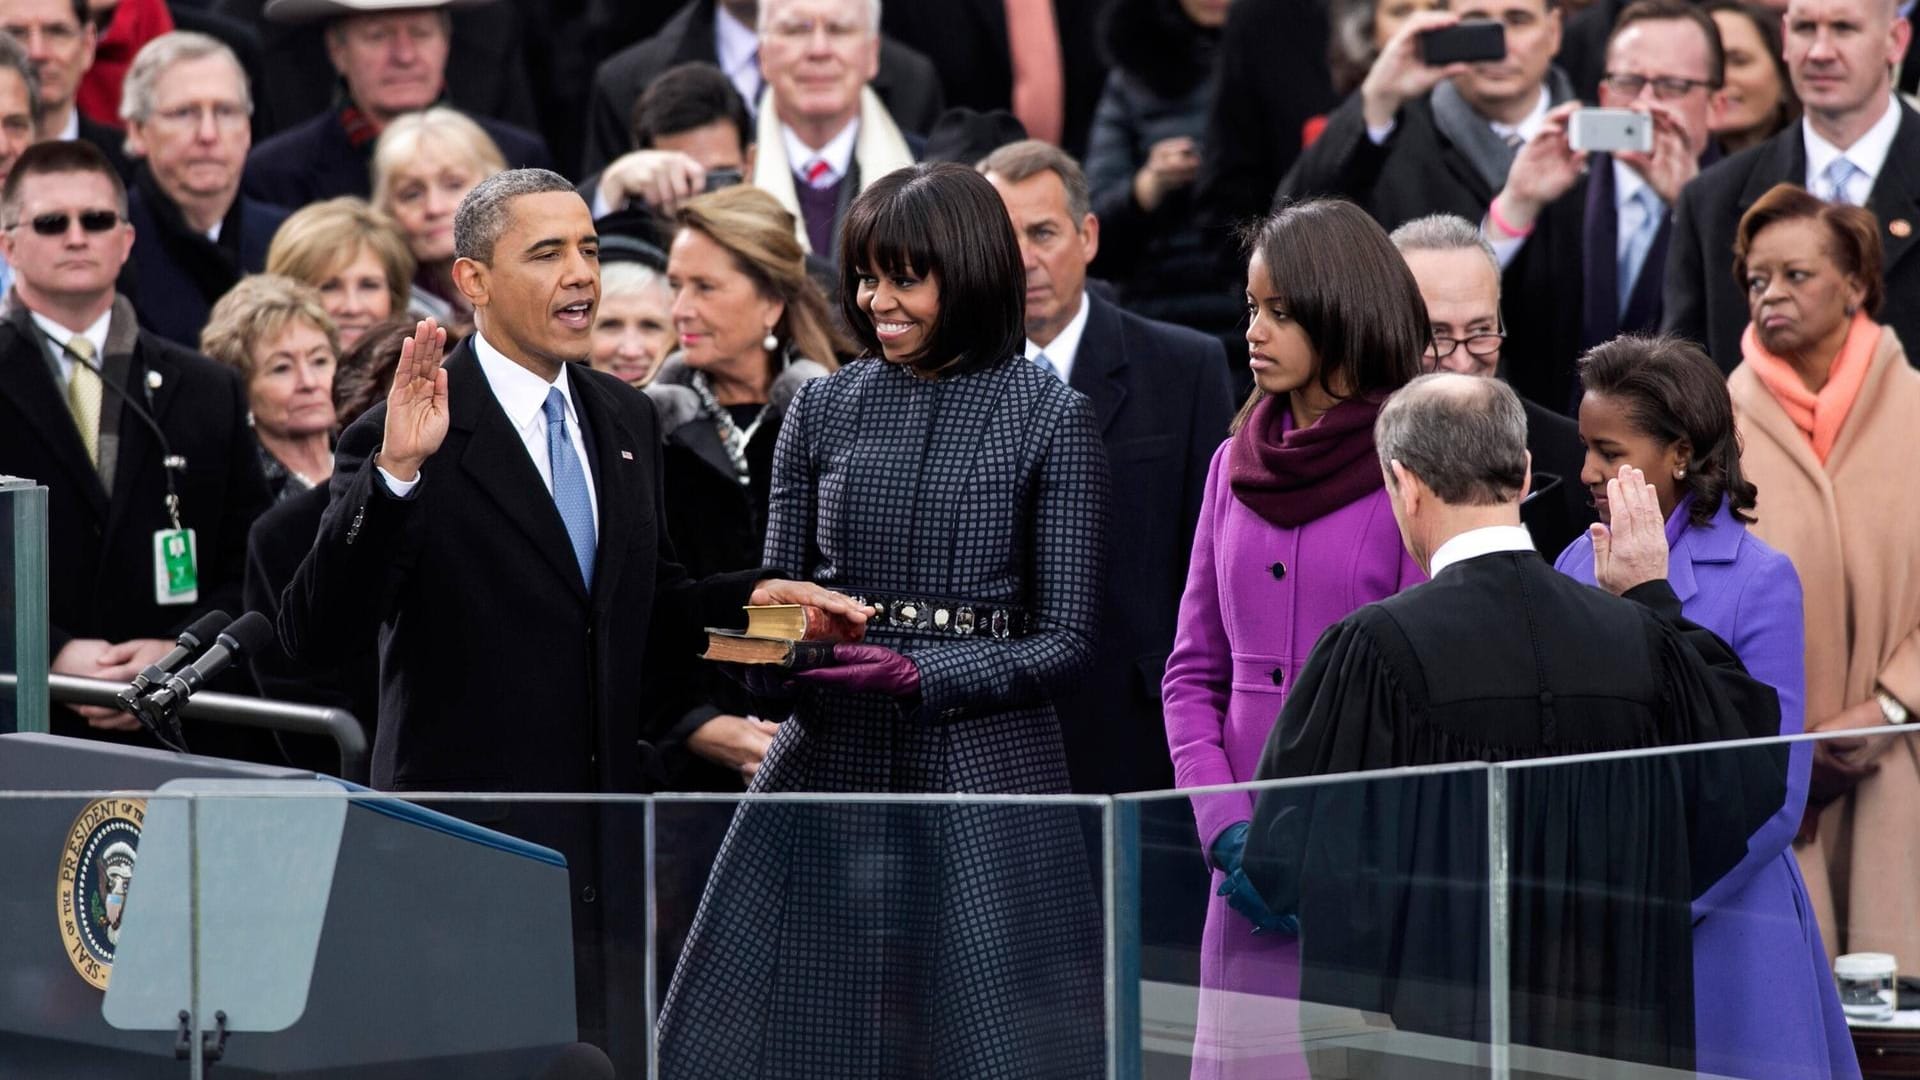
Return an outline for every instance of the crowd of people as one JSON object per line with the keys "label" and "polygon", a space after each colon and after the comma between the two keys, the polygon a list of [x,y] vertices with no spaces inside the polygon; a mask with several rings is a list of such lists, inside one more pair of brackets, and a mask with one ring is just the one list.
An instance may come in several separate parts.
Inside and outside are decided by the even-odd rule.
{"label": "crowd of people", "polygon": [[[207,609],[271,614],[281,640],[219,688],[348,709],[369,731],[375,787],[394,791],[1116,794],[1378,768],[1902,725],[1920,704],[1920,502],[1899,499],[1920,393],[1904,342],[1920,337],[1920,128],[1909,4],[1875,0],[691,0],[680,7],[474,0],[0,0],[0,470],[48,485],[52,671],[125,683]],[[655,900],[690,925],[658,1026],[661,1075],[1100,1075],[1100,912],[1081,829],[1070,816],[811,812],[774,802],[659,843],[712,876]],[[1663,798],[1584,837],[1574,893],[1655,883],[1644,917],[1614,938],[1570,932],[1552,948],[1657,955],[1625,981],[1540,954],[1516,958],[1515,989],[1577,1005],[1516,1014],[1515,1035],[1536,1045],[1746,1077],[1859,1075],[1828,968],[1845,951],[1920,960],[1920,849],[1902,837],[1920,797],[1920,752],[1910,740],[1856,736],[1676,774],[1668,763],[1618,767],[1621,790],[1711,789],[1717,813]],[[1331,931],[1344,904],[1397,904],[1327,856],[1347,843],[1416,879],[1433,867],[1387,841],[1388,794],[1355,813],[1340,797],[1203,792],[1169,844],[1205,854],[1148,886],[1144,907],[1188,923],[1199,970],[1195,1077],[1308,1075],[1300,1048],[1248,1055],[1248,1039],[1298,1031],[1297,1000],[1354,1004],[1418,1031],[1484,1039],[1484,1017],[1453,990],[1413,1003],[1395,980],[1479,986],[1432,942]],[[587,805],[498,804],[479,819],[568,857],[582,1033],[629,1075],[645,1068],[645,838]],[[772,674],[694,662],[709,627],[740,627],[746,603],[810,603],[846,637],[821,668]],[[188,732],[196,751],[325,770],[328,745],[211,726]],[[55,708],[55,733],[151,745],[137,718],[104,707]],[[1429,64],[1429,34],[1490,21],[1504,37],[1498,59]],[[1641,148],[1586,149],[1584,110],[1628,111],[1652,132]],[[1603,695],[1571,672],[1596,640],[1642,642]],[[1577,826],[1595,808],[1545,780],[1515,797]],[[194,558],[184,583],[155,566],[158,539],[184,534]]]}

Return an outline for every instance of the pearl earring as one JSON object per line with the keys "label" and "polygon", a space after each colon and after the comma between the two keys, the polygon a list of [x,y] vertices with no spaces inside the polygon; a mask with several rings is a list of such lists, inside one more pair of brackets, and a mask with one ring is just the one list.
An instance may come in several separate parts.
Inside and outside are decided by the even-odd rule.
{"label": "pearl earring", "polygon": [[1683,480],[1686,476],[1686,470],[1684,467],[1676,470],[1674,475],[1676,480]]}
{"label": "pearl earring", "polygon": [[779,340],[773,332],[770,327],[762,341],[762,345],[764,350],[770,353],[777,351],[779,347]]}

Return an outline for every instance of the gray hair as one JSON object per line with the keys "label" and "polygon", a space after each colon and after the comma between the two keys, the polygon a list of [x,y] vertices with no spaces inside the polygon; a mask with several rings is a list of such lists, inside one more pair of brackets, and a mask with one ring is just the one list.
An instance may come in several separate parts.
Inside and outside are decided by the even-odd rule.
{"label": "gray hair", "polygon": [[205,34],[189,31],[172,31],[150,40],[136,55],[124,78],[120,114],[122,121],[146,122],[153,113],[155,89],[160,78],[175,65],[214,56],[225,58],[237,75],[244,106],[250,116],[254,106],[245,70],[236,55],[222,42]]}
{"label": "gray hair", "polygon": [[[881,25],[881,0],[866,0],[865,6],[868,11],[868,30],[877,35]],[[775,0],[759,0],[756,32],[761,35],[765,35],[767,27],[768,10],[774,6]]]}
{"label": "gray hair", "polygon": [[1067,208],[1074,230],[1080,231],[1086,215],[1091,212],[1089,186],[1082,168],[1074,158],[1053,144],[1038,139],[1027,139],[1000,146],[979,162],[977,169],[982,174],[996,174],[1013,183],[1019,183],[1049,170],[1060,178],[1066,192]]}
{"label": "gray hair", "polygon": [[1494,250],[1476,225],[1457,215],[1441,213],[1416,218],[1401,225],[1390,234],[1389,239],[1403,255],[1418,251],[1433,251],[1478,250],[1488,261],[1498,282],[1503,270]]}
{"label": "gray hair", "polygon": [[543,169],[512,169],[496,173],[477,184],[464,198],[457,209],[454,221],[455,256],[489,264],[500,237],[509,229],[511,202],[523,196],[553,192],[576,193],[574,185],[559,174]]}
{"label": "gray hair", "polygon": [[20,75],[25,84],[28,100],[30,118],[37,120],[42,108],[40,82],[23,45],[10,34],[0,32],[0,68],[10,68]]}
{"label": "gray hair", "polygon": [[1376,420],[1374,436],[1381,467],[1393,482],[1389,463],[1395,461],[1427,485],[1444,504],[1485,506],[1517,502],[1527,479],[1526,416],[1517,394],[1502,380],[1435,372],[1412,380],[1389,399]]}
{"label": "gray hair", "polygon": [[601,269],[601,295],[603,300],[618,295],[643,293],[652,289],[667,290],[666,276],[652,268],[639,263],[620,261],[606,263]]}

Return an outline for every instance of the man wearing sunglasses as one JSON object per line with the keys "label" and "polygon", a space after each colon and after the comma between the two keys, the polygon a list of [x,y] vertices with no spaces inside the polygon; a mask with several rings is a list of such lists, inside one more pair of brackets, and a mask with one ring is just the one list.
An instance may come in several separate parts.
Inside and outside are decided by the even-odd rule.
{"label": "man wearing sunglasses", "polygon": [[[239,612],[247,531],[270,500],[246,417],[244,388],[236,374],[140,328],[130,301],[116,292],[115,281],[134,243],[122,181],[101,154],[86,142],[46,141],[23,150],[0,192],[0,245],[15,275],[0,316],[0,472],[34,478],[48,487],[49,644],[54,672],[124,683],[170,647],[179,630],[214,608]],[[157,746],[129,715],[106,709],[54,710],[52,732]],[[194,596],[172,576],[156,580],[155,547],[177,529],[168,511],[169,475],[181,526],[192,531]],[[257,756],[259,739],[214,725],[193,734],[193,750],[225,756]],[[166,468],[169,454],[183,460],[179,468]]]}
{"label": "man wearing sunglasses", "polygon": [[[1454,215],[1433,215],[1402,224],[1390,237],[1413,274],[1427,309],[1434,339],[1421,363],[1426,372],[1441,371],[1496,379],[1509,335],[1502,332],[1500,269],[1493,250],[1472,222]],[[1522,398],[1527,424],[1527,446],[1533,469],[1529,493],[1520,506],[1521,518],[1541,555],[1551,561],[1594,520],[1583,488],[1577,481],[1584,459],[1577,426],[1569,418]]]}
{"label": "man wearing sunglasses", "polygon": [[1581,105],[1573,102],[1549,114],[1549,121],[1515,158],[1506,183],[1481,223],[1504,269],[1506,294],[1517,301],[1508,311],[1509,355],[1527,362],[1508,365],[1507,378],[1524,399],[1570,414],[1578,404],[1574,362],[1589,348],[1623,333],[1652,331],[1660,327],[1671,211],[1683,186],[1719,156],[1707,129],[1712,95],[1723,79],[1724,53],[1716,25],[1698,6],[1685,0],[1637,0],[1621,12],[1609,39],[1599,93],[1600,106],[1646,113],[1654,127],[1653,152],[1586,153],[1570,147],[1568,132]]}

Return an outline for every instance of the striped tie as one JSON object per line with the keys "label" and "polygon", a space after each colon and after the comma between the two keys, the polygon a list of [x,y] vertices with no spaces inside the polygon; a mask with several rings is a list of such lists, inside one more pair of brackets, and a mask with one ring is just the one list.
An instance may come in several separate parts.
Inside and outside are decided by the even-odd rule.
{"label": "striped tie", "polygon": [[817,190],[830,185],[831,167],[822,159],[816,159],[806,167],[804,176],[809,185]]}

